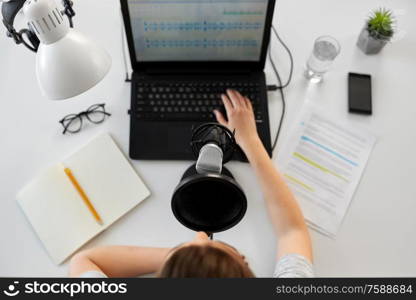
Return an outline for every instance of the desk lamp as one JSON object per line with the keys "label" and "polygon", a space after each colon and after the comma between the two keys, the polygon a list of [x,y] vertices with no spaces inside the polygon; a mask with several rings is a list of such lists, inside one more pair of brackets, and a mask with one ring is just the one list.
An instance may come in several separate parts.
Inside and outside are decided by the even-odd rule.
{"label": "desk lamp", "polygon": [[194,155],[197,159],[196,164],[191,165],[186,171],[174,192],[171,203],[172,209],[175,216],[180,223],[189,228],[196,231],[204,231],[212,238],[213,233],[226,230],[236,225],[244,217],[247,207],[247,201],[244,192],[229,170],[222,166],[230,160],[236,147],[234,135],[228,128],[216,123],[208,123],[202,125],[194,130],[191,140],[191,145]]}
{"label": "desk lamp", "polygon": [[[3,0],[2,9],[3,23],[7,30],[8,37],[13,38],[16,44],[23,44],[29,49],[36,53],[36,71],[39,84],[44,95],[55,100],[64,99],[76,96],[95,86],[108,72],[111,65],[111,59],[104,49],[96,45],[83,35],[73,29],[72,17],[76,15],[72,7],[73,3],[69,0],[63,0],[64,12],[59,10],[54,0],[11,0],[7,1]],[[13,25],[16,15],[22,7],[29,28],[16,31]],[[68,18],[69,22],[62,17],[64,13]]]}

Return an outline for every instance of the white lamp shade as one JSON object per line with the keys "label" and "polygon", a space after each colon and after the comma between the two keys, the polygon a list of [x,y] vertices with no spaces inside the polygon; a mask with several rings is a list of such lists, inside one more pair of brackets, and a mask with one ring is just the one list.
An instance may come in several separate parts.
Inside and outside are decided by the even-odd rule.
{"label": "white lamp shade", "polygon": [[57,41],[49,44],[41,43],[36,56],[36,68],[37,76],[42,92],[49,98],[55,100],[70,98],[78,95],[95,86],[108,72],[111,66],[111,59],[104,49],[92,42],[82,34],[70,28],[66,35]]}

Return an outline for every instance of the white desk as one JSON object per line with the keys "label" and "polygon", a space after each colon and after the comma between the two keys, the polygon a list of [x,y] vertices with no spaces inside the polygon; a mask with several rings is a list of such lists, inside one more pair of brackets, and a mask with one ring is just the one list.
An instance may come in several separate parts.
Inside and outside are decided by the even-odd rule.
{"label": "white desk", "polygon": [[[416,276],[416,216],[415,159],[416,100],[414,93],[416,58],[416,4],[415,0],[387,1],[279,0],[275,20],[278,30],[293,52],[295,60],[295,70],[292,84],[286,91],[288,108],[280,143],[287,139],[291,123],[306,99],[325,106],[333,113],[347,115],[347,86],[346,75],[349,70],[372,73],[374,88],[374,113],[373,117],[348,116],[356,121],[367,125],[378,135],[379,139],[337,238],[333,240],[312,231],[317,276]],[[4,37],[5,29],[0,28],[0,127],[1,131],[0,166],[1,187],[0,192],[0,276],[65,276],[68,265],[54,266],[14,200],[17,191],[41,169],[56,162],[85,143],[98,132],[109,131],[127,154],[130,122],[126,113],[130,100],[130,85],[124,82],[124,71],[121,46],[119,5],[117,0],[84,0],[74,2],[77,16],[74,20],[76,28],[92,37],[106,47],[113,59],[113,66],[107,77],[95,88],[73,101],[53,102],[41,96],[35,77],[35,56],[24,48],[15,46],[12,40]],[[172,246],[191,238],[194,234],[175,221],[170,209],[170,196],[189,162],[167,162],[133,161],[134,166],[144,179],[153,193],[151,197],[86,246],[121,244]],[[234,245],[244,253],[258,276],[271,276],[274,267],[275,239],[267,217],[261,194],[249,166],[241,163],[230,163],[228,167],[247,192],[249,203],[247,215],[236,228],[215,236]],[[399,29],[405,32],[403,39],[387,46],[379,56],[366,57],[354,45],[369,10],[381,6],[400,9]],[[314,38],[323,34],[333,35],[342,43],[342,50],[332,72],[328,73],[323,84],[309,87],[302,76],[303,65],[310,52]],[[80,134],[63,137],[58,120],[64,115],[82,110],[99,101],[104,101],[112,115],[106,122],[98,126],[87,126]],[[280,114],[281,104],[278,93],[270,94],[271,127],[274,135]],[[285,79],[288,61],[284,53],[277,49],[274,54]],[[275,78],[267,67],[268,81],[274,84]]]}

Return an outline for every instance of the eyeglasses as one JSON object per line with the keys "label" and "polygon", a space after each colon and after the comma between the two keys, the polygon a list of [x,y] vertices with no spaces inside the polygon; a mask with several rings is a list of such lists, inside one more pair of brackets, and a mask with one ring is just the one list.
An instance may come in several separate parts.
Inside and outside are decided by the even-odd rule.
{"label": "eyeglasses", "polygon": [[75,133],[79,132],[82,128],[83,124],[83,120],[82,117],[85,116],[90,123],[99,124],[105,120],[106,116],[111,116],[111,114],[105,111],[105,103],[101,104],[95,104],[91,106],[85,111],[81,112],[77,114],[72,114],[65,116],[62,120],[58,121],[63,125],[64,129],[62,133],[65,134],[66,132]]}

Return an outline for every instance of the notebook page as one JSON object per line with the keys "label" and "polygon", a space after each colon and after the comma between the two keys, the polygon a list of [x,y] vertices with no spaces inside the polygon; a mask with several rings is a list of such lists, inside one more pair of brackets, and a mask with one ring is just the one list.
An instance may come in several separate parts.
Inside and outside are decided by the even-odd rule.
{"label": "notebook page", "polygon": [[[77,152],[64,161],[64,165],[69,168],[87,195],[103,221],[102,229],[106,228],[150,195],[149,191],[124,155],[120,150],[111,137],[107,134],[101,134]],[[91,236],[85,236],[85,240],[93,237]]]}
{"label": "notebook page", "polygon": [[[48,169],[19,192],[17,196],[18,201],[37,234],[55,263],[60,264],[86,243],[150,195],[149,191],[118,147],[108,134],[101,134],[62,163]],[[103,221],[102,225],[98,224],[64,171],[65,166],[69,168]]]}
{"label": "notebook page", "polygon": [[82,200],[65,173],[62,165],[58,164],[49,168],[20,191],[17,196],[18,202],[53,261],[57,264],[61,263],[91,236],[101,229],[100,227],[91,216]]}

